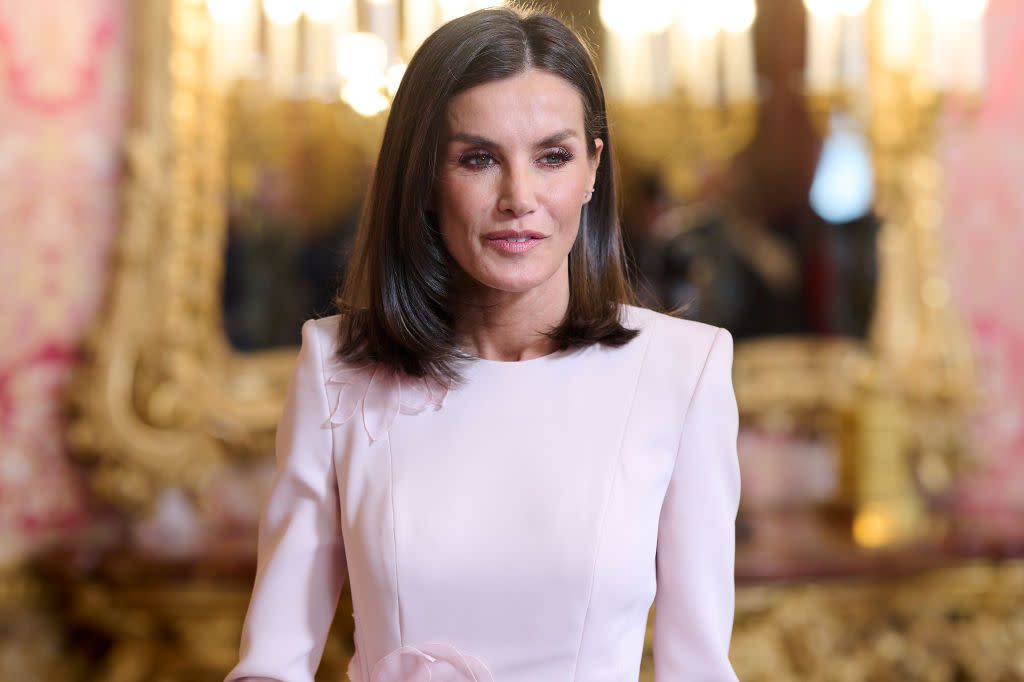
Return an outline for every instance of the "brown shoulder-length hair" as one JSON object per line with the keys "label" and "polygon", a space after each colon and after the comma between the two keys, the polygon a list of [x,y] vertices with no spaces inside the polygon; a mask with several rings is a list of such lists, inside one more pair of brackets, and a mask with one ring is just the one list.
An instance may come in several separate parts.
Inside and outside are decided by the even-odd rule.
{"label": "brown shoulder-length hair", "polygon": [[445,24],[425,40],[408,65],[389,114],[376,169],[363,211],[346,281],[336,301],[340,314],[338,358],[351,363],[379,362],[411,375],[458,382],[458,365],[471,358],[455,344],[454,274],[457,268],[443,244],[436,216],[431,209],[439,149],[448,104],[454,96],[475,86],[515,75],[533,67],[560,76],[574,86],[582,96],[588,152],[595,155],[594,137],[603,140],[603,158],[597,172],[593,196],[583,209],[579,234],[569,254],[570,297],[567,312],[560,325],[547,332],[560,349],[597,344],[623,346],[638,334],[620,323],[620,305],[636,301],[626,279],[614,174],[614,159],[607,121],[604,94],[591,53],[572,30],[550,14],[502,8],[477,11]]}

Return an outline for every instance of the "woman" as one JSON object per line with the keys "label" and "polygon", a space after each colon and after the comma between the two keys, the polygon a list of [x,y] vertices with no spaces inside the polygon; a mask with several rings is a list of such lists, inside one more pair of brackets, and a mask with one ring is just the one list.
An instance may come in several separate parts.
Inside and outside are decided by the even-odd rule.
{"label": "woman", "polygon": [[313,680],[343,581],[351,580],[357,643],[348,676],[358,682],[557,682],[636,682],[649,606],[656,599],[655,679],[660,682],[736,680],[727,657],[733,613],[734,521],[738,503],[737,410],[731,383],[732,339],[727,331],[628,306],[604,98],[593,61],[573,32],[550,15],[484,10],[448,23],[428,38],[412,60],[391,111],[348,282],[339,301],[343,315],[308,322],[277,437],[278,474],[261,524],[257,578],[243,634],[241,660],[227,679]]}

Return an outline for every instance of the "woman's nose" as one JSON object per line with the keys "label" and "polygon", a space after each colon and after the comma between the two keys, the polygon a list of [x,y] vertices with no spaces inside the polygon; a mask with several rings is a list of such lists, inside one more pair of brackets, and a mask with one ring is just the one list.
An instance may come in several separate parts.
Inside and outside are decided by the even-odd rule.
{"label": "woman's nose", "polygon": [[498,203],[498,209],[503,213],[516,217],[531,213],[536,207],[536,198],[535,189],[529,169],[507,164],[500,183]]}

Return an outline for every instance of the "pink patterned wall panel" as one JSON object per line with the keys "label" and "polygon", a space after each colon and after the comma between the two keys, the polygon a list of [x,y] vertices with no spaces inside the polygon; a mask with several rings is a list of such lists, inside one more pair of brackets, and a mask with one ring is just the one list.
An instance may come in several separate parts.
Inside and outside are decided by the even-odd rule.
{"label": "pink patterned wall panel", "polygon": [[79,528],[85,517],[85,498],[64,454],[62,398],[77,344],[95,312],[103,292],[108,259],[116,225],[118,146],[125,118],[124,31],[125,7],[122,0],[50,0],[30,4],[21,0],[0,0],[0,270],[4,276],[0,294],[0,565],[26,557],[34,548]]}
{"label": "pink patterned wall panel", "polygon": [[964,513],[990,515],[995,523],[1001,511],[1024,510],[1024,284],[1021,279],[1024,268],[1024,50],[1024,4],[1019,0],[990,0],[987,27],[989,73],[987,95],[980,111],[968,117],[952,116],[943,139],[942,153],[947,175],[946,228],[955,296],[973,334],[984,398],[974,435],[981,466],[970,478],[960,499]]}

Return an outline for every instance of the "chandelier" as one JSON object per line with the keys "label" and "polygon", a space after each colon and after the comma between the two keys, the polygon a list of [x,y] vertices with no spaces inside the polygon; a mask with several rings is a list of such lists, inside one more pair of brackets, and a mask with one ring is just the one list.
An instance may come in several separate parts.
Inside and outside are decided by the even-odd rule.
{"label": "chandelier", "polygon": [[[979,94],[984,82],[982,21],[988,0],[803,0],[807,12],[804,87],[808,95],[864,92],[869,80],[869,59],[877,59],[880,67],[907,74],[919,92]],[[641,102],[664,99],[681,90],[695,105],[725,107],[757,98],[751,29],[757,15],[755,0],[720,0],[710,3],[693,0],[601,0],[599,13],[605,30],[606,76],[610,89],[619,99]]]}
{"label": "chandelier", "polygon": [[907,85],[920,95],[949,94],[978,95],[984,87],[983,19],[988,0],[820,0],[803,0],[807,11],[807,40],[805,86],[810,94],[831,94],[840,91],[864,92],[869,80],[869,57],[875,59],[879,68],[908,78]]}
{"label": "chandelier", "polygon": [[[487,0],[205,0],[214,26],[211,69],[221,85],[240,79],[262,80],[276,96],[344,100],[366,116],[385,110],[409,59],[422,40],[441,24],[469,12],[503,3]],[[980,93],[984,80],[982,21],[988,0],[803,0],[807,11],[804,87],[809,97],[863,92],[867,86],[870,59],[877,59],[881,67],[907,75],[910,86],[920,93]],[[682,93],[697,108],[727,108],[757,101],[758,91],[751,30],[758,12],[756,0],[599,0],[599,15],[604,28],[602,65],[610,94],[617,101],[642,103],[668,99]]]}
{"label": "chandelier", "polygon": [[363,116],[372,116],[385,110],[396,91],[407,62],[421,42],[441,24],[475,10],[503,3],[485,0],[265,0],[205,0],[212,21],[211,66],[215,82],[224,89],[237,80],[250,80],[264,83],[272,95],[280,98],[342,100]]}
{"label": "chandelier", "polygon": [[618,101],[640,104],[669,99],[681,92],[698,108],[727,107],[749,103],[756,99],[756,81],[751,30],[757,14],[756,0],[720,0],[710,3],[693,0],[659,1],[654,0],[600,0],[599,13],[605,32],[603,43],[605,77],[609,92]]}

